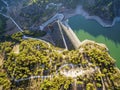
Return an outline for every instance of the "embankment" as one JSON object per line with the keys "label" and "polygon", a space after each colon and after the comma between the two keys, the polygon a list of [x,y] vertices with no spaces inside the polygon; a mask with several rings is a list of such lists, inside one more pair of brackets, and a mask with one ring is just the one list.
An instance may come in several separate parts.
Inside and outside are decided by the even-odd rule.
{"label": "embankment", "polygon": [[107,23],[99,17],[94,15],[92,16],[90,16],[88,12],[85,11],[82,7],[82,5],[78,5],[75,10],[74,10],[69,13],[70,12],[65,13],[67,12],[63,13],[65,15],[65,19],[66,19],[75,15],[81,15],[85,17],[86,19],[90,19],[95,20],[101,25],[104,27],[110,27],[114,26],[116,22],[120,22],[120,17],[115,17],[112,23],[111,21],[111,24],[109,23]]}
{"label": "embankment", "polygon": [[63,30],[67,35],[73,45],[75,49],[78,49],[80,45],[81,42],[80,41],[73,31],[65,21],[64,23],[64,25],[61,21],[60,24]]}

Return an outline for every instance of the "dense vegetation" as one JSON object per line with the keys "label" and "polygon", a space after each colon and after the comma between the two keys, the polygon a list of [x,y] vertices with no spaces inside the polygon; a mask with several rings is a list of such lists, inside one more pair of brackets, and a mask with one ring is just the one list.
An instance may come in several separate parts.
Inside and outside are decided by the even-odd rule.
{"label": "dense vegetation", "polygon": [[36,23],[36,26],[39,22],[39,24],[44,22],[46,21],[54,15],[56,14],[54,13],[61,12],[61,8],[64,7],[62,8],[67,8],[71,9],[72,8],[76,8],[77,0],[69,0],[71,1],[67,0],[32,0],[30,1],[24,2],[23,7],[24,8],[19,7],[21,8],[21,13],[20,11],[19,17],[22,17],[23,19],[23,21],[19,23],[21,23],[23,25],[24,29],[29,29],[26,27],[29,27],[33,25],[33,23]]}
{"label": "dense vegetation", "polygon": [[101,17],[102,19],[106,20],[110,21],[108,20],[112,20],[115,18],[113,17],[117,17],[120,16],[119,9],[120,11],[120,0],[94,0],[88,1],[90,0],[84,0],[85,1],[82,0],[80,1],[83,1],[83,5],[86,10],[92,15],[96,15]]}
{"label": "dense vegetation", "polygon": [[[0,89],[3,90],[36,90],[90,90],[120,90],[120,71],[115,65],[115,60],[110,56],[106,47],[102,45],[100,45],[94,42],[86,41],[81,44],[78,50],[74,50],[70,51],[62,49],[55,47],[48,43],[38,40],[26,39],[28,40],[23,39],[23,33],[29,36],[33,36],[45,35],[45,32],[37,31],[41,33],[39,35],[38,33],[31,31],[25,31],[22,33],[20,32],[12,35],[10,36],[6,36],[2,37],[2,39],[0,43]],[[37,14],[28,10],[29,12],[22,13],[19,15],[23,16],[28,19],[28,18],[32,18],[33,20],[31,21],[36,21],[40,15],[43,18],[42,16],[48,16],[52,13],[53,10],[57,10],[57,7],[46,10],[45,9],[46,5],[47,5],[51,2],[58,3],[62,2],[68,8],[75,8],[76,4],[78,4],[78,0],[30,0],[33,1],[28,3],[28,2],[23,5],[27,6],[27,4],[29,7],[32,2],[31,6],[37,5],[39,7],[38,10],[41,8],[39,14],[37,11],[37,7],[36,9],[30,9],[36,12]],[[4,18],[0,18],[0,33],[3,33],[5,25]],[[108,7],[111,7],[112,3],[106,1]],[[97,5],[99,1],[99,3],[104,5],[101,1],[103,0],[98,0]],[[90,10],[93,7],[89,7]],[[98,8],[94,10],[99,10],[99,8]],[[102,11],[103,10],[105,12],[103,7]],[[113,17],[112,13],[111,16]]]}
{"label": "dense vegetation", "polygon": [[[12,35],[10,40],[5,41],[0,43],[0,88],[7,90],[11,89],[16,90],[34,90],[32,89],[39,90],[66,90],[79,89],[84,90],[82,89],[91,90],[103,89],[106,90],[119,90],[120,88],[120,84],[119,86],[120,80],[120,72],[115,65],[115,60],[112,59],[109,55],[106,48],[105,47],[95,43],[96,42],[88,42],[90,41],[83,42],[78,50],[66,51],[53,46],[51,44],[42,42],[38,40],[34,40],[30,39],[26,40],[21,39],[22,33],[17,33],[13,35]],[[79,74],[75,77],[73,77],[71,72],[73,72],[71,70],[75,71],[78,70],[76,73],[83,71],[79,76]],[[36,76],[35,78],[27,79],[25,78],[28,78],[32,76]],[[64,73],[66,72],[70,74],[72,76],[68,76]],[[73,64],[73,68],[70,67],[69,64]],[[47,76],[45,77],[42,76]],[[21,79],[26,79],[24,80]]]}
{"label": "dense vegetation", "polygon": [[33,3],[39,4],[39,7],[40,5],[43,9],[43,7],[45,8],[47,4],[52,3],[54,2],[55,4],[60,3],[64,4],[61,6],[65,6],[67,8],[74,8],[72,9],[76,8],[77,5],[82,4],[84,8],[85,9],[92,15],[96,15],[101,17],[103,19],[108,20],[112,20],[115,18],[113,17],[120,16],[120,12],[119,14],[120,8],[120,0],[33,0]]}
{"label": "dense vegetation", "polygon": [[57,3],[61,3],[65,5],[63,6],[66,6],[70,8],[73,7],[71,8],[75,8],[76,7],[76,3],[77,5],[79,0],[32,0],[33,3],[36,3],[42,6],[43,4],[43,6],[49,4],[50,3],[54,3],[52,2]]}
{"label": "dense vegetation", "polygon": [[[61,13],[68,10],[75,9],[77,5],[78,5],[82,4],[85,10],[91,15],[95,15],[100,16],[103,20],[107,21],[111,21],[115,18],[114,17],[120,16],[120,12],[119,14],[120,8],[120,1],[118,0],[86,0],[20,0],[22,1],[14,0],[16,1],[11,0],[7,0],[7,1],[9,4],[9,6],[13,5],[13,9],[12,7],[10,12],[9,12],[12,17],[15,17],[15,19],[18,23],[23,29],[27,29],[31,28],[33,30],[37,29],[35,28],[33,27],[37,27],[42,23],[46,21],[54,15],[56,14],[54,13]],[[3,6],[5,6],[2,1]],[[16,10],[14,9],[15,7],[16,9]],[[46,7],[48,6],[49,8]],[[6,10],[5,7],[4,9]],[[16,3],[17,2],[19,3]]]}
{"label": "dense vegetation", "polygon": [[45,35],[47,33],[45,31],[37,30],[36,31],[24,30],[24,35],[35,37],[41,37]]}

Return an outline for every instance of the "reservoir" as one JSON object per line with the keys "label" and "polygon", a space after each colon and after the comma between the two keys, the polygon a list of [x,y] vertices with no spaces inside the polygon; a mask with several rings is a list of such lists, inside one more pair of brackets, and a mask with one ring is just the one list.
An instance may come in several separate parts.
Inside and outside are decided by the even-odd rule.
{"label": "reservoir", "polygon": [[76,15],[74,16],[69,18],[68,23],[75,33],[80,40],[81,41],[85,40],[86,39],[93,40],[99,43],[103,43],[108,47],[110,55],[116,60],[116,63],[119,68],[120,68],[120,22],[118,22],[112,27],[102,27],[98,22],[94,20],[86,19],[82,16],[80,15]]}

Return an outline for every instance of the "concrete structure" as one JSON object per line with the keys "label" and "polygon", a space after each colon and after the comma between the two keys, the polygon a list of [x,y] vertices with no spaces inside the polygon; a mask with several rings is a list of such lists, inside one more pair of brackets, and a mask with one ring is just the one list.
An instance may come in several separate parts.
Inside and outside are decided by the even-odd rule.
{"label": "concrete structure", "polygon": [[63,25],[63,23],[59,21],[60,25],[61,25],[62,29],[66,34],[73,45],[75,49],[78,49],[80,45],[80,41],[73,31],[67,24],[65,21]]}

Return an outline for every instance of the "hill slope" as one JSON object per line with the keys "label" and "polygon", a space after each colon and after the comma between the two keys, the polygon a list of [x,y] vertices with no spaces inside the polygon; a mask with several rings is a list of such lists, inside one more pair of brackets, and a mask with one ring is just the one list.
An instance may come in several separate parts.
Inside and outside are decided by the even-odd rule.
{"label": "hill slope", "polygon": [[1,42],[0,45],[0,54],[2,58],[0,58],[2,63],[0,67],[0,87],[4,89],[10,89],[16,90],[20,89],[33,90],[33,89],[38,90],[68,90],[78,89],[96,90],[100,89],[101,90],[109,90],[107,89],[114,90],[119,90],[120,88],[120,84],[119,86],[120,80],[120,72],[115,65],[115,60],[112,59],[108,53],[107,49],[104,45],[96,43],[92,41],[83,41],[78,50],[66,51],[66,50],[55,47],[48,43],[45,43],[38,40],[31,40],[33,39],[25,40],[21,39],[17,37],[15,37],[19,39],[10,41]]}

